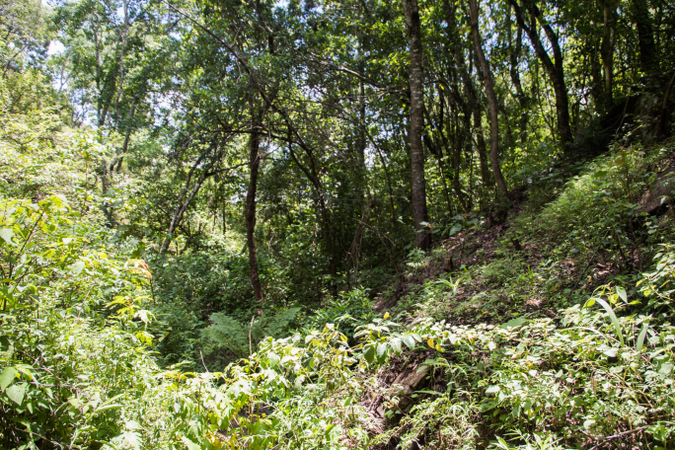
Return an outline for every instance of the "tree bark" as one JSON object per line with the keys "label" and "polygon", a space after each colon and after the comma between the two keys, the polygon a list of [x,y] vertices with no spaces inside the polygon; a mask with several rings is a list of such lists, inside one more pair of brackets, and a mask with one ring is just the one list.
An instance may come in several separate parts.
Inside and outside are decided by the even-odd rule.
{"label": "tree bark", "polygon": [[[528,35],[537,55],[548,75],[555,93],[556,103],[557,129],[564,151],[569,153],[569,144],[573,142],[573,137],[570,124],[569,103],[567,89],[564,76],[562,53],[557,36],[549,24],[544,20],[539,9],[532,0],[524,0],[524,4],[530,15],[530,25],[525,23],[523,10],[516,0],[508,0],[513,8],[519,25]],[[553,52],[554,60],[552,61],[541,41],[536,26],[538,21],[541,25],[548,39]]]}
{"label": "tree bark", "polygon": [[409,78],[410,96],[410,127],[409,134],[411,161],[412,205],[416,234],[416,244],[419,249],[428,250],[431,246],[431,235],[424,225],[428,220],[425,186],[424,159],[422,140],[424,100],[423,79],[424,75],[423,62],[423,50],[421,36],[421,24],[417,0],[402,0],[409,40],[410,52]]}
{"label": "tree bark", "polygon": [[484,185],[488,187],[494,186],[494,178],[491,176],[488,161],[486,146],[483,131],[482,118],[480,106],[476,101],[472,106],[473,110],[473,124],[476,142],[476,148],[479,158],[479,162],[481,174],[481,179]]}
{"label": "tree bark", "polygon": [[630,4],[630,9],[633,21],[635,22],[638,32],[640,55],[640,63],[642,71],[647,74],[651,74],[657,70],[659,66],[657,56],[657,52],[655,43],[651,16],[648,7],[647,0],[632,0]]}
{"label": "tree bark", "polygon": [[600,0],[603,11],[603,34],[601,46],[601,55],[603,71],[604,91],[604,96],[605,106],[610,106],[613,102],[613,58],[616,39],[617,4],[617,0]]}
{"label": "tree bark", "polygon": [[527,140],[527,133],[528,113],[527,108],[528,104],[528,100],[523,88],[518,69],[518,60],[520,56],[522,48],[522,28],[518,25],[515,42],[513,42],[511,31],[511,16],[508,14],[508,29],[510,72],[511,79],[516,91],[516,98],[518,102],[520,110],[519,138],[521,147],[525,149]]}
{"label": "tree bark", "polygon": [[190,190],[190,184],[193,176],[197,168],[201,165],[204,155],[200,156],[196,162],[192,166],[178,200],[178,205],[174,211],[169,227],[167,236],[160,247],[160,254],[165,253],[171,242],[173,234],[178,227],[182,219],[185,212],[206,179],[212,175],[211,170],[217,161],[222,156],[220,151],[203,169],[194,185]]}
{"label": "tree bark", "polygon": [[492,170],[495,181],[499,190],[503,194],[507,194],[508,190],[505,180],[501,172],[499,161],[499,135],[498,112],[498,105],[496,95],[494,89],[494,80],[487,60],[482,49],[481,40],[478,25],[478,6],[476,0],[469,0],[470,23],[476,58],[477,58],[483,73],[483,78],[487,97],[490,120],[491,139],[489,156]]}
{"label": "tree bark", "polygon": [[260,162],[260,137],[262,126],[262,118],[260,113],[256,109],[251,101],[251,131],[249,139],[249,185],[246,199],[245,218],[249,264],[250,280],[254,293],[254,297],[262,309],[263,303],[263,292],[259,277],[257,254],[255,239],[256,213],[256,198],[257,184]]}

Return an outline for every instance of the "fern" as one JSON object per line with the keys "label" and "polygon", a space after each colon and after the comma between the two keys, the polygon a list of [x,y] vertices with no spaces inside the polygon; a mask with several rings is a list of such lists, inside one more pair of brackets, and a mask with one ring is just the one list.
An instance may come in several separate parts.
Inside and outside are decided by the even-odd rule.
{"label": "fern", "polygon": [[213,313],[210,317],[211,324],[201,332],[204,340],[219,349],[231,352],[235,357],[240,358],[248,356],[251,348],[255,349],[260,341],[267,337],[279,338],[286,334],[302,308],[294,307],[255,319],[252,323],[245,324],[223,312]]}

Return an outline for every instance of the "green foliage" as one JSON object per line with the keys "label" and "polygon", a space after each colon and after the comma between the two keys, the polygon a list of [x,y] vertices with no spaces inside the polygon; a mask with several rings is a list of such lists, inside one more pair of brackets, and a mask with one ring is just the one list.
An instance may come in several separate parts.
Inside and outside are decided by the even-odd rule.
{"label": "green foliage", "polygon": [[[529,46],[516,41],[510,4],[494,3],[483,26],[496,37],[485,42],[501,97],[500,161],[511,186],[529,184],[538,197],[526,217],[501,239],[481,239],[475,203],[501,224],[512,213],[510,200],[495,198],[481,153],[481,76],[470,61],[462,2],[421,3],[427,55],[425,148],[430,222],[423,225],[438,238],[453,238],[432,254],[412,250],[407,261],[408,274],[399,273],[398,259],[413,240],[405,120],[405,27],[400,9],[385,2],[199,2],[73,1],[55,7],[64,51],[43,65],[49,38],[48,9],[33,0],[0,1],[0,448],[673,448],[675,332],[671,322],[675,253],[671,220],[643,217],[636,213],[642,192],[672,167],[672,143],[649,149],[616,147],[564,185],[564,171],[550,167],[571,156],[553,141],[553,95]],[[577,20],[581,2],[557,7],[543,0],[541,22],[554,17],[566,54],[579,56],[563,62],[576,127],[601,119],[602,73],[596,53],[601,37],[599,8],[589,9],[590,25]],[[647,304],[637,304],[637,294],[612,285],[597,289],[583,307],[562,308],[587,299],[593,278],[584,287],[570,283],[573,264],[603,257],[625,272],[660,245],[655,266],[639,284]],[[242,199],[249,190],[249,150],[260,144],[259,201],[254,233],[266,302],[263,316],[253,298],[243,244]],[[642,50],[630,28],[632,18],[622,16],[612,54],[624,68],[617,73],[613,94],[626,93],[640,80],[636,63]],[[367,287],[336,294],[344,284],[380,282],[396,269],[401,283],[382,296],[383,303],[399,301],[400,316],[375,318]],[[667,135],[670,104],[629,106],[637,118],[632,125],[646,130],[660,122]],[[668,55],[672,27],[667,2],[654,2],[657,53]],[[629,104],[662,100],[662,87],[637,86],[641,98]],[[159,240],[182,207],[166,252]],[[406,384],[406,373],[420,376],[419,384]],[[536,253],[552,249],[550,260]]]}
{"label": "green foliage", "polygon": [[664,310],[670,312],[673,310],[673,295],[675,292],[675,246],[672,244],[662,244],[661,249],[655,256],[656,265],[655,270],[644,274],[644,278],[638,284],[641,288],[641,293],[649,298],[648,306],[658,311]]}
{"label": "green foliage", "polygon": [[500,285],[520,274],[531,274],[531,269],[524,266],[523,262],[517,259],[507,258],[499,258],[481,268],[482,274],[489,283]]}
{"label": "green foliage", "polygon": [[296,307],[269,313],[259,317],[255,314],[249,323],[241,322],[224,312],[215,313],[210,316],[210,325],[201,331],[203,338],[208,344],[207,351],[211,354],[221,351],[226,352],[231,359],[243,358],[251,354],[257,347],[260,341],[267,337],[278,338],[288,334],[291,325],[295,320],[301,309]]}
{"label": "green foliage", "polygon": [[[0,417],[0,441],[3,447],[68,446],[75,448],[86,448],[107,442],[126,432],[124,428],[133,422],[142,423],[142,409],[159,399],[150,392],[158,387],[158,368],[144,347],[152,339],[145,330],[151,314],[143,308],[145,301],[143,295],[149,274],[143,262],[122,260],[101,251],[101,242],[92,242],[86,223],[70,212],[67,202],[62,197],[52,196],[38,202],[2,200],[2,236],[0,259],[3,275],[0,345],[1,374]],[[175,430],[165,430],[169,437]]]}
{"label": "green foliage", "polygon": [[157,261],[162,265],[156,269],[155,285],[158,294],[163,298],[165,303],[171,304],[182,302],[201,314],[204,319],[212,312],[221,311],[233,311],[248,316],[249,311],[253,308],[251,301],[253,297],[248,276],[248,266],[247,261],[243,255],[233,254],[223,248],[216,252],[188,252],[165,261]]}
{"label": "green foliage", "polygon": [[318,328],[327,323],[332,323],[337,324],[338,329],[348,337],[352,344],[356,328],[360,325],[370,322],[375,316],[372,301],[368,296],[369,289],[361,287],[347,292],[340,292],[337,299],[332,300],[330,299],[325,302],[322,307],[314,311],[312,315],[307,317],[304,324],[309,328]]}
{"label": "green foliage", "polygon": [[532,224],[540,235],[547,235],[551,250],[565,255],[570,254],[581,260],[593,259],[599,251],[612,253],[623,264],[629,264],[627,256],[631,249],[636,236],[633,227],[633,222],[637,215],[636,198],[646,185],[645,168],[649,163],[649,159],[641,149],[632,147],[630,149],[618,148],[611,155],[600,157],[580,175],[568,181],[559,197],[544,208],[536,223]]}

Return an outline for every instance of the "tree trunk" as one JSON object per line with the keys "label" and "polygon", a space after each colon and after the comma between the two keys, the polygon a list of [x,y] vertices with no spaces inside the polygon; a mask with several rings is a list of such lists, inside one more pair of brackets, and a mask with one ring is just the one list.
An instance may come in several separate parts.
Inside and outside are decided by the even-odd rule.
{"label": "tree trunk", "polygon": [[424,100],[423,95],[423,50],[421,38],[421,27],[418,4],[417,0],[402,0],[409,40],[410,52],[409,78],[410,94],[410,129],[409,134],[411,161],[412,205],[416,234],[416,244],[419,249],[428,250],[431,246],[431,236],[428,230],[424,225],[428,220],[425,187],[424,158],[422,141]]}
{"label": "tree trunk", "polygon": [[[516,0],[508,0],[514,9],[519,26],[526,31],[537,55],[548,75],[555,93],[556,103],[557,129],[564,151],[569,153],[569,144],[573,142],[573,137],[570,124],[569,104],[567,90],[564,78],[563,61],[562,54],[557,36],[549,24],[545,22],[537,6],[530,0],[524,0],[524,5],[530,13],[530,22],[529,26],[525,23],[523,11]],[[536,26],[540,22],[548,39],[555,59],[552,61],[541,41]]]}
{"label": "tree trunk", "polygon": [[613,102],[613,58],[616,39],[615,33],[617,17],[617,0],[600,0],[603,11],[603,35],[601,47],[601,55],[603,71],[604,91],[604,102],[606,107],[610,106]]}
{"label": "tree trunk", "polygon": [[527,111],[528,99],[524,92],[518,69],[518,60],[520,56],[522,48],[522,28],[518,25],[515,42],[513,42],[511,34],[511,16],[508,15],[508,29],[510,72],[510,76],[516,92],[516,98],[518,102],[520,110],[519,138],[521,147],[526,148],[527,136],[528,110]]}
{"label": "tree trunk", "polygon": [[260,147],[260,134],[262,126],[262,119],[261,115],[257,110],[251,101],[251,133],[249,139],[249,185],[246,198],[245,218],[249,264],[250,279],[256,301],[258,301],[261,309],[263,305],[263,292],[259,277],[257,255],[255,240],[256,210],[256,196],[260,159],[259,151]]}
{"label": "tree trunk", "polygon": [[[292,147],[289,144],[289,151],[291,158],[306,176],[312,184],[316,192],[318,201],[318,209],[324,233],[324,238],[329,261],[331,280],[330,288],[333,294],[337,294],[336,284],[337,276],[337,266],[332,235],[330,211],[326,202],[325,195],[320,177],[316,167],[315,157],[311,148],[302,141],[296,143],[305,151],[309,159],[309,168],[301,163]],[[290,137],[287,142],[291,143]]]}
{"label": "tree trunk", "polygon": [[498,188],[502,194],[507,194],[508,190],[500,168],[499,159],[499,136],[498,113],[498,105],[496,95],[494,89],[494,80],[487,60],[483,52],[482,48],[480,35],[478,27],[478,6],[476,0],[469,0],[470,22],[476,57],[480,65],[483,76],[488,103],[488,107],[490,119],[491,141],[489,157],[494,178]]}
{"label": "tree trunk", "polygon": [[638,32],[640,55],[640,64],[643,72],[650,74],[657,70],[659,66],[657,56],[657,52],[655,43],[651,16],[649,12],[647,0],[632,0],[630,4],[630,9],[633,21],[635,22]]}
{"label": "tree trunk", "polygon": [[192,188],[190,189],[191,180],[194,173],[204,159],[202,155],[193,165],[190,171],[187,178],[178,200],[178,205],[175,210],[170,223],[167,235],[160,248],[160,254],[165,253],[169,246],[173,237],[173,234],[180,223],[186,210],[198,192],[205,180],[211,175],[210,170],[214,166],[215,162],[221,155],[216,157],[204,167],[202,172]]}
{"label": "tree trunk", "polygon": [[477,102],[473,104],[473,125],[476,138],[476,149],[478,154],[482,181],[485,186],[490,187],[494,186],[494,178],[491,176],[489,167],[485,140],[484,138],[481,111],[480,106]]}

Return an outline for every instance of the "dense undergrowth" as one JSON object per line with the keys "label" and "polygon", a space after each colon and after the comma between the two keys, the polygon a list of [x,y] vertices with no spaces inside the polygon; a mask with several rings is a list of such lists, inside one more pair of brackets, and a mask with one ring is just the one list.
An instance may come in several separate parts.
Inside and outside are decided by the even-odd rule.
{"label": "dense undergrowth", "polygon": [[[140,218],[153,206],[140,194],[147,186],[132,174],[116,174],[114,193],[95,189],[98,157],[112,158],[121,136],[103,136],[65,126],[56,109],[42,108],[36,99],[22,115],[5,111],[0,132],[0,274],[0,448],[74,448],[136,449],[145,448],[357,449],[478,448],[529,449],[675,447],[675,332],[672,301],[675,290],[675,255],[672,205],[673,142],[621,144],[588,164],[579,165],[573,178],[553,168],[524,187],[525,201],[515,204],[504,223],[495,224],[474,213],[435,226],[437,246],[430,254],[414,250],[388,285],[375,269],[371,278],[388,287],[376,292],[361,286],[326,298],[322,305],[304,309],[286,296],[291,284],[280,282],[262,316],[247,298],[246,260],[221,242],[202,243],[202,250],[159,256],[152,249],[158,239]],[[112,227],[105,208],[114,208],[121,222]],[[270,269],[265,276],[291,279]]]}
{"label": "dense undergrowth", "polygon": [[[378,304],[389,312],[373,313],[367,288],[347,292],[310,316],[295,307],[252,320],[215,314],[208,327],[196,317],[173,326],[201,328],[182,355],[199,354],[187,369],[160,367],[154,349],[171,342],[170,308],[158,304],[149,265],[137,257],[138,244],[100,229],[101,211],[88,209],[85,191],[48,195],[38,176],[66,154],[56,152],[50,161],[25,161],[26,166],[43,165],[18,177],[5,170],[4,176],[36,188],[33,201],[3,197],[0,222],[3,278],[0,391],[0,439],[4,448],[505,448],[671,448],[675,443],[674,353],[675,329],[672,324],[675,260],[670,213],[655,217],[639,210],[645,193],[667,169],[672,143],[643,149],[627,147],[600,158],[563,186],[554,201],[539,201],[533,187],[532,196],[507,223],[491,230],[475,220],[464,220],[432,254],[411,253],[404,280],[379,294]],[[20,152],[5,152],[5,158],[27,157]]]}

